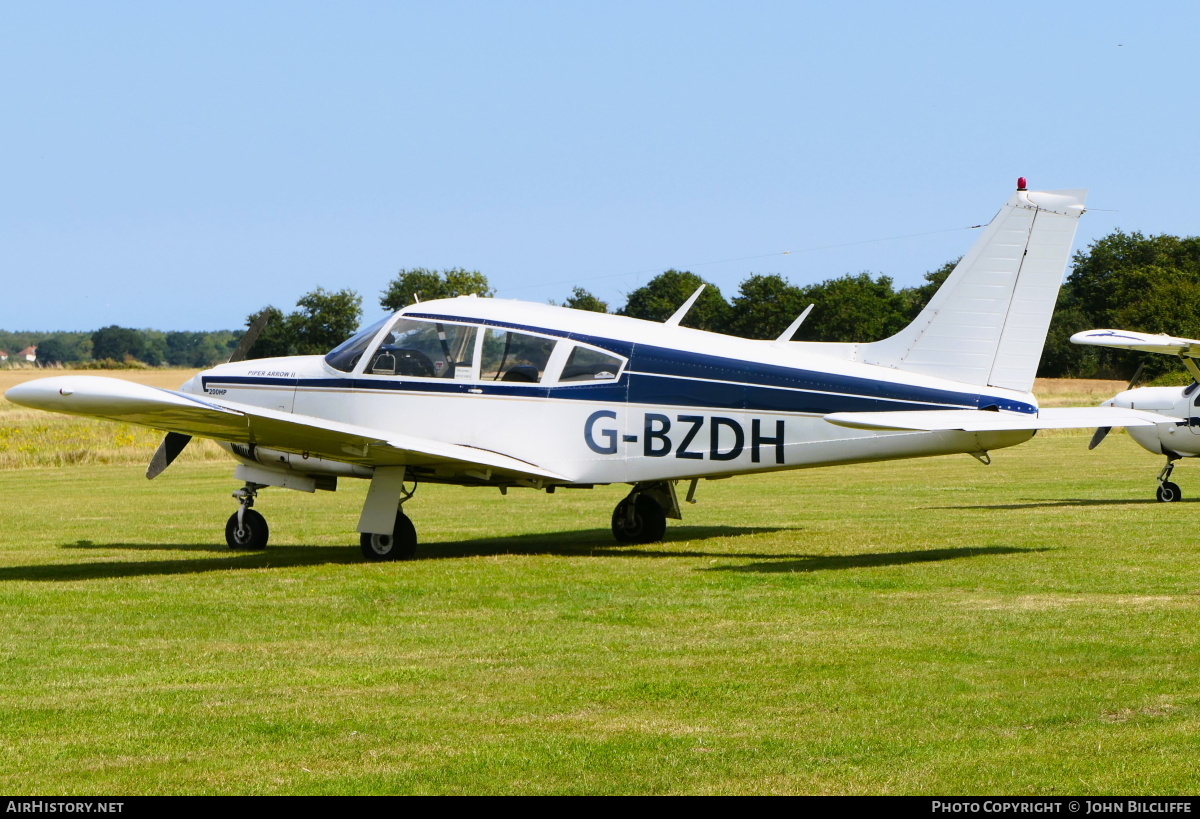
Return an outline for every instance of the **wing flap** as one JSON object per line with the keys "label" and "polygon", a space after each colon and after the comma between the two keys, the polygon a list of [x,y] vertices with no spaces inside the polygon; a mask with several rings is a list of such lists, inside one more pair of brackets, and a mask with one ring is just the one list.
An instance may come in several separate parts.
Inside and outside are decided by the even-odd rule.
{"label": "wing flap", "polygon": [[93,376],[61,376],[29,382],[9,389],[5,397],[14,403],[39,409],[131,423],[166,431],[236,443],[252,443],[284,451],[309,454],[369,466],[414,466],[493,469],[519,476],[568,481],[566,477],[525,461],[492,451],[216,399],[202,398],[120,380]]}
{"label": "wing flap", "polygon": [[1183,419],[1150,412],[1114,407],[1043,408],[1035,414],[979,410],[949,410],[842,413],[835,413],[824,416],[825,420],[836,425],[856,429],[887,431],[961,431],[972,432],[1109,427],[1152,426],[1159,423],[1176,423]]}

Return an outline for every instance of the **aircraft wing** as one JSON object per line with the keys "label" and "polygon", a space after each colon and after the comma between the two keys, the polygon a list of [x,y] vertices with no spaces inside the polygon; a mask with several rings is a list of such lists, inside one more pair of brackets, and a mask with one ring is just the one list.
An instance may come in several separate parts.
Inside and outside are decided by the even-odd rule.
{"label": "aircraft wing", "polygon": [[9,389],[5,397],[14,403],[45,410],[136,424],[166,431],[236,443],[257,444],[274,449],[319,456],[335,460],[372,466],[435,466],[486,468],[522,476],[567,481],[566,477],[521,460],[487,450],[226,401],[155,388],[117,379],[92,376],[62,376],[35,380]]}
{"label": "aircraft wing", "polygon": [[1163,334],[1152,334],[1139,332],[1107,329],[1095,329],[1074,334],[1070,339],[1071,343],[1088,346],[1100,346],[1145,352],[1167,354],[1191,358],[1200,358],[1200,340],[1173,337]]}
{"label": "aircraft wing", "polygon": [[939,431],[964,431],[971,432],[1142,426],[1178,422],[1182,419],[1151,412],[1114,407],[1044,408],[1035,413],[979,410],[944,410],[877,412],[842,412],[824,416],[825,420],[838,426],[870,430]]}

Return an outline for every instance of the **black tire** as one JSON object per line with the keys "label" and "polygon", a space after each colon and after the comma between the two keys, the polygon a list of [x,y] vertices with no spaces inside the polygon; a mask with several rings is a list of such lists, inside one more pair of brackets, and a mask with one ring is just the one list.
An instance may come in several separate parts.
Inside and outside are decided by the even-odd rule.
{"label": "black tire", "polygon": [[1176,502],[1182,499],[1182,493],[1180,488],[1175,482],[1165,481],[1159,487],[1156,494],[1159,501],[1165,503]]}
{"label": "black tire", "polygon": [[252,509],[246,509],[243,515],[242,526],[239,531],[238,514],[234,513],[227,522],[225,532],[227,544],[231,550],[246,551],[256,551],[266,549],[269,537],[269,528],[265,519],[261,514]]}
{"label": "black tire", "polygon": [[[612,529],[614,536],[619,542],[627,544],[643,544],[661,541],[666,531],[666,518],[665,511],[657,502],[647,495],[639,495],[634,499],[626,498],[617,505],[612,515]],[[631,502],[633,506],[633,515],[630,521],[629,510]]]}
{"label": "black tire", "polygon": [[371,561],[384,561],[411,560],[415,558],[417,549],[417,533],[412,522],[402,511],[398,511],[392,535],[384,535],[364,533],[360,535],[360,545],[364,557]]}

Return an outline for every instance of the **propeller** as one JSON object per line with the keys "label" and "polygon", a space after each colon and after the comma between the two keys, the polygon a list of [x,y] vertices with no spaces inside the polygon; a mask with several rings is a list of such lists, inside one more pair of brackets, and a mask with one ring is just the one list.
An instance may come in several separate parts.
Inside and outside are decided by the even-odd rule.
{"label": "propeller", "polygon": [[[146,474],[147,479],[154,479],[169,467],[192,439],[190,435],[174,432],[168,432],[149,463]],[[244,360],[252,347],[268,323],[271,314],[265,308],[256,315],[226,363],[232,363]]]}
{"label": "propeller", "polygon": [[[1097,428],[1090,441],[1088,447],[1089,451],[1098,447],[1111,431],[1112,426],[1104,426]],[[1145,364],[1143,361],[1137,369],[1126,387],[1126,391],[1133,389],[1142,374]]]}

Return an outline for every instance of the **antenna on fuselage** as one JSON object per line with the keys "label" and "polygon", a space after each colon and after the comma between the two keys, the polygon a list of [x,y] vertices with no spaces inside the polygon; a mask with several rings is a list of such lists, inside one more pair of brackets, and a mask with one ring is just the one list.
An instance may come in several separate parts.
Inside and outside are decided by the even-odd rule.
{"label": "antenna on fuselage", "polygon": [[678,326],[682,320],[696,301],[707,284],[701,284],[698,288],[680,308],[670,317],[663,323],[668,326]]}
{"label": "antenna on fuselage", "polygon": [[814,304],[809,304],[802,312],[792,323],[776,340],[778,342],[785,342],[790,341],[792,337],[802,324],[814,307]]}

